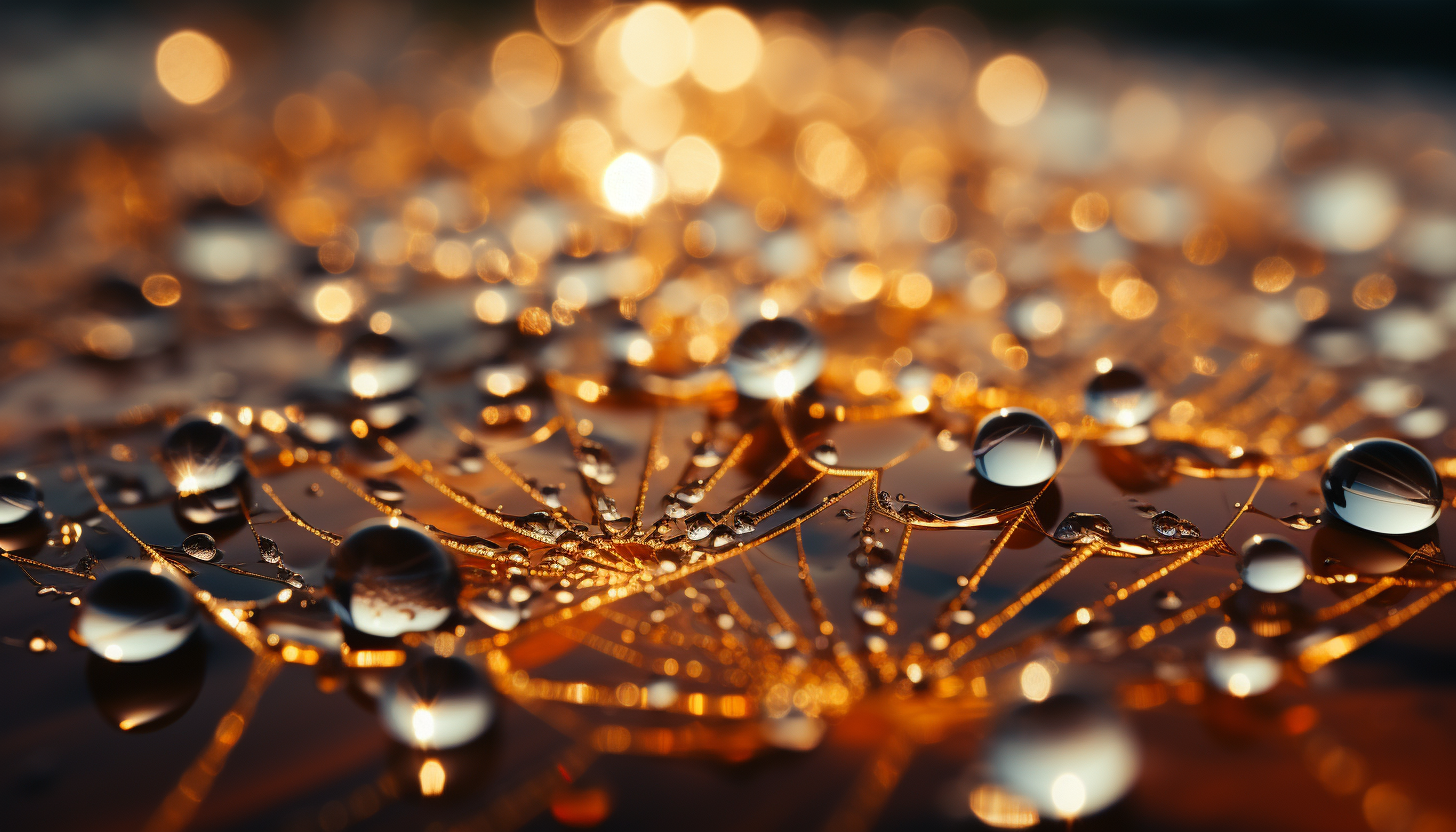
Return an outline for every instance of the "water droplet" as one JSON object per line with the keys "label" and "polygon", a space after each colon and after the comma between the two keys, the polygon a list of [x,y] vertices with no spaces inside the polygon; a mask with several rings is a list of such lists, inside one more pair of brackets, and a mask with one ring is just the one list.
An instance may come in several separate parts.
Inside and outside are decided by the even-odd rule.
{"label": "water droplet", "polygon": [[29,477],[23,479],[15,474],[0,475],[0,526],[12,526],[26,521],[39,515],[44,496]]}
{"label": "water droplet", "polygon": [[1088,543],[1098,540],[1107,540],[1113,536],[1113,529],[1109,520],[1102,515],[1078,512],[1070,513],[1056,528],[1053,535],[1056,540],[1073,543]]}
{"label": "water droplet", "polygon": [[372,399],[392,396],[407,391],[418,381],[421,373],[420,366],[403,343],[392,336],[369,332],[360,336],[345,349],[339,366],[344,388],[360,399]]}
{"label": "water droplet", "polygon": [[712,548],[719,548],[731,545],[735,540],[735,536],[733,532],[727,525],[722,524],[718,524],[713,527],[708,540],[708,546]]}
{"label": "water droplet", "polygon": [[1042,483],[1053,477],[1060,459],[1061,443],[1051,425],[1035,412],[1021,408],[1002,408],[989,414],[981,420],[976,429],[973,447],[977,472],[987,480],[1008,487],[1024,487]]}
{"label": "water droplet", "polygon": [[282,565],[282,555],[275,541],[270,538],[263,536],[258,536],[256,541],[259,550],[260,560],[263,562],[276,565]]}
{"label": "water droplet", "polygon": [[593,442],[587,441],[582,443],[578,457],[577,466],[580,473],[589,480],[604,486],[613,484],[618,476],[609,451],[605,447]]}
{"label": "water droplet", "polygon": [[733,518],[731,528],[735,534],[751,534],[756,529],[756,523],[752,515],[746,511],[738,511]]}
{"label": "water droplet", "polygon": [[1174,590],[1170,589],[1166,589],[1156,593],[1154,600],[1155,606],[1160,609],[1170,611],[1180,609],[1183,605],[1183,601],[1180,595]]}
{"label": "water droplet", "polygon": [[878,565],[865,570],[863,574],[864,580],[871,585],[882,588],[889,587],[893,581],[894,572],[889,566],[883,565]]}
{"label": "water droplet", "polygon": [[326,580],[345,620],[362,632],[385,637],[434,629],[443,623],[453,611],[460,584],[455,564],[438,543],[423,530],[408,522],[400,522],[396,527],[381,519],[358,527],[336,546],[328,565]]}
{"label": "water droplet", "polygon": [[380,718],[386,730],[398,741],[418,748],[454,748],[475,740],[490,726],[496,711],[494,691],[480,673],[469,664],[458,659],[429,656],[407,665],[388,681],[379,699]]}
{"label": "water droplet", "polygon": [[499,631],[511,631],[522,621],[524,616],[521,604],[531,596],[530,588],[525,587],[524,598],[518,600],[512,595],[517,587],[491,587],[467,599],[466,605],[470,612],[487,625]]}
{"label": "water droplet", "polygon": [[1141,373],[1126,367],[1115,367],[1096,376],[1088,384],[1085,392],[1084,405],[1085,412],[1101,424],[1122,428],[1128,428],[1142,424],[1152,417],[1158,406],[1158,395],[1150,387]]}
{"label": "water droplet", "polygon": [[465,446],[460,449],[454,460],[455,465],[463,474],[475,474],[484,471],[485,457],[481,450],[473,446]]}
{"label": "water droplet", "polygon": [[610,522],[623,519],[623,516],[618,509],[614,499],[605,495],[598,495],[595,500],[597,510],[602,520]]}
{"label": "water droplet", "polygon": [[1291,528],[1298,530],[1309,530],[1314,528],[1322,523],[1322,518],[1317,511],[1311,516],[1297,513],[1278,519]]}
{"label": "water droplet", "polygon": [[562,508],[562,503],[561,496],[562,490],[560,486],[552,485],[539,487],[538,491],[544,504],[552,508]]}
{"label": "water droplet", "polygon": [[856,518],[856,512],[852,509],[844,508],[835,514],[837,517],[847,520],[852,520]]}
{"label": "water droplet", "polygon": [[705,512],[697,512],[687,517],[684,523],[687,535],[690,540],[701,540],[707,538],[714,528],[715,523],[712,517]]}
{"label": "water droplet", "polygon": [[1159,537],[1178,539],[1201,539],[1201,531],[1192,523],[1168,511],[1162,511],[1151,518],[1153,530]]}
{"label": "water droplet", "polygon": [[1270,689],[1278,682],[1281,675],[1282,663],[1278,658],[1257,647],[1211,648],[1205,658],[1205,667],[1209,682],[1215,688],[1229,693],[1240,698],[1260,694]]}
{"label": "water droplet", "polygon": [[207,663],[206,639],[192,638],[165,656],[142,662],[112,662],[95,655],[89,656],[86,665],[86,682],[96,708],[107,722],[125,732],[142,733],[158,730],[178,720],[194,703],[202,687]]}
{"label": "water droplet", "polygon": [[694,466],[702,468],[715,468],[723,462],[723,455],[709,442],[703,442],[696,445],[691,453],[691,461]]}
{"label": "water droplet", "polygon": [[100,578],[86,595],[76,622],[76,630],[91,652],[113,662],[141,662],[165,655],[180,647],[197,628],[196,607],[186,591],[171,579],[142,568],[125,567]]}
{"label": "water droplet", "polygon": [[475,371],[474,378],[477,388],[491,400],[506,399],[523,391],[529,386],[532,380],[532,369],[526,365],[518,362],[484,364]]}
{"label": "water droplet", "polygon": [[363,482],[366,489],[374,498],[382,502],[392,504],[398,504],[403,502],[406,496],[404,488],[392,480],[373,478],[365,478]]}
{"label": "water droplet", "polygon": [[726,366],[740,394],[759,399],[787,398],[805,389],[816,380],[825,363],[826,353],[822,342],[807,326],[789,317],[756,321],[743,329],[732,344]]}
{"label": "water droplet", "polygon": [[204,532],[200,532],[188,536],[184,541],[182,547],[186,555],[200,561],[212,561],[217,559],[221,554],[216,541],[213,536]]}
{"label": "water droplet", "polygon": [[671,496],[665,496],[662,501],[662,505],[665,516],[671,519],[681,519],[687,516],[689,511],[689,505]]}
{"label": "water droplet", "polygon": [[182,423],[171,432],[161,447],[161,465],[168,479],[182,496],[215,491],[234,485],[244,472],[243,445],[238,436],[226,426],[203,419],[192,419]]}
{"label": "water droplet", "polygon": [[811,458],[823,465],[833,467],[838,465],[840,457],[837,447],[832,440],[827,440],[815,448],[810,452]]}
{"label": "water droplet", "polygon": [[1443,496],[1442,484],[1433,465],[1418,449],[1397,440],[1373,438],[1346,445],[1331,455],[1321,482],[1324,498],[1329,509],[1341,519],[1365,530],[1383,534],[1404,534],[1419,531],[1432,525],[1439,515]]}
{"label": "water droplet", "polygon": [[1243,547],[1240,571],[1245,584],[1251,588],[1266,593],[1285,593],[1298,587],[1304,582],[1308,569],[1308,563],[1303,553],[1285,538],[1269,535],[1256,535],[1248,540]]}
{"label": "water droplet", "polygon": [[1057,694],[1042,702],[1025,705],[1000,720],[986,746],[986,757],[992,776],[1000,785],[1032,802],[1042,814],[1058,817],[1072,817],[1096,813],[1121,798],[1134,783],[1139,766],[1139,750],[1129,729],[1116,715],[1078,697]]}
{"label": "water droplet", "polygon": [[328,604],[311,604],[305,606],[284,603],[267,606],[259,610],[252,620],[272,643],[276,640],[280,644],[286,642],[313,647],[326,652],[338,652],[344,642],[344,631],[338,618]]}

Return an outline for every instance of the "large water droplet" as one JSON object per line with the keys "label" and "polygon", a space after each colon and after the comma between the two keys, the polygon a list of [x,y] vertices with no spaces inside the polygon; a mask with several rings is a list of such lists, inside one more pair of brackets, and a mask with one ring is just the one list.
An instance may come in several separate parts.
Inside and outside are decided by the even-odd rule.
{"label": "large water droplet", "polygon": [[1177,539],[1201,539],[1201,531],[1192,523],[1168,511],[1162,511],[1151,517],[1151,522],[1154,532],[1161,537]]}
{"label": "large water droplet", "polygon": [[1150,388],[1145,378],[1138,371],[1125,367],[1115,367],[1107,372],[1099,374],[1088,383],[1085,393],[1085,412],[1101,424],[1122,428],[1129,428],[1146,422],[1156,410],[1158,405],[1158,394]]}
{"label": "large water droplet", "polygon": [[1080,698],[1057,694],[1043,701],[1024,706],[1003,718],[988,741],[986,755],[992,776],[1000,785],[1032,802],[1042,813],[1060,818],[1092,814],[1116,802],[1133,785],[1139,766],[1139,751],[1130,730],[1116,715]]}
{"label": "large water droplet", "polygon": [[1060,459],[1061,445],[1055,432],[1048,422],[1035,412],[1021,408],[1001,408],[985,416],[976,427],[973,450],[977,472],[987,480],[1008,487],[1023,487],[1043,483],[1054,474]]}
{"label": "large water droplet", "polygon": [[199,532],[188,536],[183,542],[182,548],[186,555],[200,561],[212,561],[217,559],[221,553],[213,536],[204,532]]}
{"label": "large water droplet", "polygon": [[92,652],[112,662],[140,662],[163,656],[180,647],[197,628],[196,610],[192,600],[184,589],[172,580],[142,568],[128,567],[114,571],[98,580],[85,597],[76,622],[76,631]]}
{"label": "large water droplet", "polygon": [[13,526],[36,517],[40,514],[40,508],[43,501],[43,496],[32,480],[15,474],[0,475],[0,526]]}
{"label": "large water droplet", "polygon": [[1443,490],[1439,476],[1430,461],[1418,449],[1397,440],[1373,438],[1346,445],[1331,455],[1321,482],[1324,497],[1328,508],[1341,519],[1365,530],[1383,534],[1404,534],[1419,531],[1432,525],[1440,514]]}
{"label": "large water droplet", "polygon": [[817,462],[824,466],[833,467],[838,465],[840,458],[839,452],[835,443],[831,440],[827,440],[815,448],[810,452],[810,456]]}
{"label": "large water droplet", "polygon": [[412,387],[420,377],[421,369],[404,344],[389,335],[366,333],[355,340],[345,351],[340,364],[342,379],[345,388],[361,399],[371,399],[391,396],[405,391]]}
{"label": "large water droplet", "polygon": [[816,380],[825,363],[826,353],[822,342],[807,326],[793,319],[779,318],[757,321],[744,328],[732,344],[726,366],[740,394],[759,399],[787,398],[805,389]]}
{"label": "large water droplet", "polygon": [[1078,512],[1072,512],[1055,529],[1053,536],[1056,540],[1073,543],[1088,543],[1098,540],[1106,540],[1112,537],[1113,529],[1109,520],[1102,515]]}
{"label": "large water droplet", "polygon": [[483,677],[470,665],[458,659],[430,656],[408,665],[389,680],[379,700],[380,718],[387,731],[400,742],[419,748],[453,748],[469,743],[484,733],[493,720],[496,709],[494,692]]}
{"label": "large water droplet", "polygon": [[243,442],[226,426],[201,419],[192,419],[177,426],[165,440],[161,449],[161,463],[165,474],[181,495],[199,494],[225,488],[235,483],[244,471]]}
{"label": "large water droplet", "polygon": [[1245,584],[1251,588],[1266,593],[1281,593],[1290,591],[1298,587],[1304,582],[1309,565],[1302,552],[1286,539],[1271,535],[1257,535],[1248,539],[1243,548],[1240,570]]}
{"label": "large water droplet", "polygon": [[372,635],[391,637],[407,632],[429,631],[441,625],[453,611],[460,586],[456,565],[440,545],[423,530],[409,523],[399,522],[397,526],[380,519],[358,527],[336,547],[329,562],[326,579],[343,617],[359,630]]}
{"label": "large water droplet", "polygon": [[206,666],[206,639],[192,638],[167,655],[144,662],[111,662],[94,655],[89,657],[86,667],[87,686],[98,711],[112,725],[127,733],[143,733],[160,729],[178,720],[195,701],[202,687]]}

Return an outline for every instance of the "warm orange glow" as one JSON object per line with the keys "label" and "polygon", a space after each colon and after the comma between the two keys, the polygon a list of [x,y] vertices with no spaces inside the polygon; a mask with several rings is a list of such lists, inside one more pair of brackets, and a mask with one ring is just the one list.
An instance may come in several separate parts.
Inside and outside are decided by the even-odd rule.
{"label": "warm orange glow", "polygon": [[560,80],[562,65],[560,55],[548,40],[532,33],[520,32],[507,37],[499,43],[494,52],[492,62],[492,75],[498,88],[519,105],[530,108],[543,104],[553,96]]}
{"label": "warm orange glow", "polygon": [[640,6],[626,18],[621,32],[620,51],[621,60],[634,78],[643,84],[656,87],[671,83],[679,78],[688,70],[693,54],[693,30],[681,11],[666,3],[650,2]]}
{"label": "warm orange glow", "polygon": [[655,184],[655,175],[651,164],[643,157],[634,153],[625,153],[613,161],[603,174],[602,191],[609,207],[619,214],[634,216],[644,214],[652,202]]}
{"label": "warm orange glow", "polygon": [[182,295],[180,282],[170,274],[153,274],[144,280],[141,287],[144,297],[152,304],[163,307],[173,305],[179,301]]}
{"label": "warm orange glow", "polygon": [[752,21],[735,9],[719,6],[704,10],[692,20],[693,52],[690,65],[691,76],[701,85],[716,92],[726,92],[740,87],[750,79],[757,68],[763,52],[762,38]]}
{"label": "warm orange glow", "polygon": [[1047,92],[1047,80],[1036,63],[1020,55],[1008,54],[995,59],[982,70],[976,85],[977,103],[992,122],[1004,126],[1013,126],[1027,122],[1039,112]]}
{"label": "warm orange glow", "polygon": [[668,150],[664,158],[664,165],[668,178],[670,195],[677,201],[691,203],[700,203],[706,200],[716,188],[722,172],[721,161],[715,149],[705,140],[696,136],[686,136],[676,141]]}
{"label": "warm orange glow", "polygon": [[220,45],[204,34],[191,30],[184,30],[169,36],[158,47],[155,59],[157,77],[164,90],[179,102],[190,105],[200,104],[214,97],[225,86],[230,74],[230,64],[227,54]]}

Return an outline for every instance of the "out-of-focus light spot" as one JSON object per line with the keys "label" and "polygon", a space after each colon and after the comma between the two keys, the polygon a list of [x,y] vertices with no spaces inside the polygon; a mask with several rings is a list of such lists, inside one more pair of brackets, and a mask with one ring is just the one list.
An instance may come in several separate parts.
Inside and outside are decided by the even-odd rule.
{"label": "out-of-focus light spot", "polygon": [[1096,231],[1106,224],[1111,214],[1110,205],[1106,197],[1097,192],[1089,192],[1079,195],[1072,205],[1070,214],[1072,225],[1080,231],[1087,232]]}
{"label": "out-of-focus light spot", "polygon": [[158,47],[155,59],[155,64],[158,81],[166,92],[179,102],[190,105],[201,104],[216,95],[226,83],[230,74],[230,64],[227,54],[220,45],[204,34],[191,30],[184,30],[168,36]]}
{"label": "out-of-focus light spot", "polygon": [[614,144],[611,134],[600,122],[589,118],[574,119],[562,127],[557,140],[557,155],[565,169],[587,181],[594,183],[598,181],[602,173],[613,158]]}
{"label": "out-of-focus light spot", "polygon": [[888,64],[889,74],[901,91],[911,96],[936,98],[947,100],[957,97],[962,93],[970,77],[971,67],[969,58],[960,42],[945,30],[933,27],[919,27],[908,30],[899,37],[891,47]]}
{"label": "out-of-focus light spot", "polygon": [[1221,260],[1227,249],[1227,235],[1218,225],[1204,224],[1194,228],[1183,240],[1183,251],[1185,258],[1194,265],[1211,265]]}
{"label": "out-of-focus light spot", "polygon": [[286,150],[293,155],[305,158],[316,155],[326,149],[332,141],[334,129],[332,117],[324,103],[316,97],[302,93],[295,93],[282,100],[275,108],[273,122],[275,134]]}
{"label": "out-of-focus light spot", "polygon": [[849,136],[836,125],[825,121],[817,121],[806,126],[800,133],[795,146],[796,161],[800,171],[827,194],[844,199],[854,195],[863,187],[868,175],[868,165],[864,155]]}
{"label": "out-of-focus light spot", "polygon": [[522,107],[533,108],[546,102],[555,94],[561,76],[562,62],[557,50],[545,38],[529,32],[518,32],[507,37],[498,44],[492,56],[492,76],[497,87],[506,95]]}
{"label": "out-of-focus light spot", "polygon": [[1385,240],[1394,228],[1400,212],[1399,194],[1387,174],[1367,169],[1348,169],[1327,174],[1311,182],[1301,195],[1298,213],[1300,224],[1313,241],[1329,248],[1346,251],[1363,251],[1371,249]]}
{"label": "out-of-focus light spot", "polygon": [[1396,286],[1393,280],[1388,275],[1381,273],[1374,273],[1361,278],[1354,286],[1352,292],[1352,299],[1359,308],[1366,310],[1373,310],[1382,308],[1390,304],[1396,296]]}
{"label": "out-of-focus light spot", "polygon": [[434,758],[428,758],[422,764],[418,774],[421,794],[425,796],[437,796],[443,793],[446,782],[446,772],[440,761]]}
{"label": "out-of-focus light spot", "polygon": [[691,360],[704,364],[709,363],[715,359],[718,353],[718,342],[710,335],[704,333],[695,336],[688,342],[688,354]]}
{"label": "out-of-focus light spot", "polygon": [[884,386],[884,377],[881,371],[871,368],[866,368],[859,371],[856,375],[854,381],[855,390],[862,395],[873,395],[879,392]]}
{"label": "out-of-focus light spot", "polygon": [[690,63],[691,76],[705,88],[717,92],[725,92],[738,88],[750,79],[757,68],[763,52],[762,39],[754,23],[737,10],[722,5],[708,9],[695,16],[691,23],[693,50]]}
{"label": "out-of-focus light spot", "polygon": [[328,323],[339,323],[349,318],[354,313],[354,298],[347,288],[338,284],[328,284],[319,288],[314,297],[314,308],[320,319]]}
{"label": "out-of-focus light spot", "polygon": [[779,305],[773,298],[765,298],[760,305],[760,313],[763,318],[771,320],[778,318],[780,311]]}
{"label": "out-of-focus light spot", "polygon": [[1110,299],[1113,311],[1120,316],[1132,320],[1138,320],[1148,317],[1156,310],[1159,298],[1156,289],[1150,284],[1138,278],[1129,278],[1118,283],[1113,290]]}
{"label": "out-of-focus light spot", "polygon": [[435,271],[443,277],[451,279],[457,279],[464,276],[471,271],[473,264],[473,259],[470,247],[461,240],[446,240],[436,246],[432,258],[432,263]]}
{"label": "out-of-focus light spot", "polygon": [[602,191],[608,206],[615,212],[628,216],[639,216],[645,213],[652,203],[655,181],[655,176],[651,163],[638,154],[629,152],[618,156],[604,171],[602,179]]}
{"label": "out-of-focus light spot", "polygon": [[492,289],[482,291],[476,298],[474,305],[475,313],[482,322],[493,324],[498,324],[504,321],[509,314],[509,306],[504,295],[500,292]]}
{"label": "out-of-focus light spot", "polygon": [[174,276],[167,274],[154,274],[149,276],[143,281],[141,289],[145,298],[154,305],[164,307],[176,304],[181,298],[181,284]]}
{"label": "out-of-focus light spot", "polygon": [[647,87],[635,85],[623,93],[618,102],[617,112],[619,127],[630,141],[645,150],[656,151],[667,147],[679,133],[684,116],[684,108],[680,98],[672,89]]}
{"label": "out-of-focus light spot", "polygon": [[1329,311],[1330,301],[1328,293],[1317,287],[1302,287],[1295,293],[1295,300],[1296,310],[1302,319],[1309,321],[1317,320],[1325,315]]}
{"label": "out-of-focus light spot", "polygon": [[859,263],[850,269],[847,277],[848,287],[852,295],[859,301],[866,301],[877,297],[884,285],[884,278],[883,273],[879,266],[869,263]]}
{"label": "out-of-focus light spot", "polygon": [[427,707],[417,706],[411,718],[411,728],[415,739],[421,743],[427,743],[434,737],[436,728],[434,716]]}
{"label": "out-of-focus light spot", "polygon": [[626,18],[621,32],[620,55],[623,63],[634,78],[650,86],[663,86],[677,80],[688,70],[694,51],[694,40],[692,27],[681,11],[666,3],[650,2],[638,7]]}
{"label": "out-of-focus light spot", "polygon": [[517,155],[529,145],[534,134],[535,126],[531,111],[517,102],[503,91],[497,88],[487,93],[472,110],[470,122],[471,135],[478,148],[490,156],[501,158]]}
{"label": "out-of-focus light spot", "polygon": [[1294,279],[1296,272],[1292,264],[1282,257],[1272,256],[1262,259],[1254,268],[1252,277],[1255,288],[1262,292],[1273,293],[1281,291],[1288,286]]}
{"label": "out-of-focus light spot", "polygon": [[1061,817],[1068,818],[1076,816],[1086,803],[1086,787],[1082,780],[1074,774],[1064,773],[1053,780],[1050,790],[1050,796],[1053,808]]}
{"label": "out-of-focus light spot", "polygon": [[949,207],[943,204],[937,203],[926,207],[922,212],[919,221],[919,230],[922,238],[931,243],[937,243],[946,240],[954,230],[956,225],[956,215]]}
{"label": "out-of-focus light spot", "polygon": [[1034,826],[1041,821],[1034,804],[1019,796],[992,784],[987,784],[978,787],[970,792],[968,800],[970,810],[980,820],[990,826],[1006,829],[1020,829]]}
{"label": "out-of-focus light spot", "polygon": [[354,394],[362,398],[371,398],[377,394],[380,386],[377,377],[370,372],[354,374],[350,379],[350,386]]}
{"label": "out-of-focus light spot", "polygon": [[781,370],[776,375],[774,379],[774,391],[777,398],[782,399],[789,399],[794,395],[795,389],[795,382],[793,374],[790,370]]}
{"label": "out-of-focus light spot", "polygon": [[1182,117],[1176,102],[1164,92],[1151,86],[1139,85],[1126,90],[1117,100],[1111,112],[1109,126],[1112,148],[1121,157],[1135,163],[1144,163],[1161,159],[1174,150],[1182,127]]}
{"label": "out-of-focus light spot", "polygon": [[663,162],[667,175],[670,194],[675,201],[695,204],[703,202],[716,190],[722,171],[721,161],[717,152],[706,140],[696,136],[686,136],[679,139],[667,150]]}
{"label": "out-of-focus light spot", "polygon": [[1235,114],[1220,121],[1210,130],[1205,147],[1205,158],[1215,174],[1230,182],[1243,183],[1253,181],[1265,171],[1275,156],[1276,138],[1272,129],[1262,120],[1250,114]]}
{"label": "out-of-focus light spot", "polygon": [[1214,638],[1216,644],[1223,649],[1230,649],[1235,645],[1237,638],[1236,632],[1230,627],[1225,625],[1220,627],[1215,631]]}
{"label": "out-of-focus light spot", "polygon": [[902,276],[895,285],[895,301],[906,308],[917,309],[929,303],[933,294],[933,284],[927,276],[918,272],[912,272]]}
{"label": "out-of-focus light spot", "polygon": [[558,282],[556,289],[557,299],[568,308],[575,310],[585,306],[589,298],[588,288],[585,282],[579,275],[569,275]]}
{"label": "out-of-focus light spot", "polygon": [[392,326],[392,317],[388,312],[382,311],[377,311],[370,316],[368,324],[371,331],[377,334],[384,334],[388,333]]}
{"label": "out-of-focus light spot", "polygon": [[977,104],[991,121],[1002,126],[1014,126],[1027,122],[1037,114],[1045,100],[1047,89],[1046,78],[1036,63],[1021,55],[1009,54],[995,59],[981,71],[976,87]]}
{"label": "out-of-focus light spot", "polygon": [[1006,279],[999,273],[992,270],[975,275],[967,284],[967,296],[971,304],[978,309],[987,310],[996,308],[1005,298],[1007,291]]}
{"label": "out-of-focus light spot", "polygon": [[644,365],[651,361],[655,353],[652,343],[644,337],[638,337],[630,341],[626,350],[626,356],[628,363],[637,366]]}
{"label": "out-of-focus light spot", "polygon": [[115,662],[119,662],[123,657],[123,651],[120,645],[114,644],[106,646],[103,651],[103,656],[108,660]]}
{"label": "out-of-focus light spot", "polygon": [[1248,695],[1252,689],[1252,685],[1248,676],[1243,673],[1235,673],[1228,679],[1227,686],[1230,693],[1236,697],[1242,698]]}
{"label": "out-of-focus light spot", "polygon": [[557,44],[570,45],[579,42],[612,7],[612,0],[535,0],[535,13],[539,25],[545,36]]}
{"label": "out-of-focus light spot", "polygon": [[1050,696],[1052,684],[1051,676],[1046,666],[1039,662],[1030,662],[1024,667],[1020,677],[1020,685],[1023,697],[1034,702],[1042,702]]}

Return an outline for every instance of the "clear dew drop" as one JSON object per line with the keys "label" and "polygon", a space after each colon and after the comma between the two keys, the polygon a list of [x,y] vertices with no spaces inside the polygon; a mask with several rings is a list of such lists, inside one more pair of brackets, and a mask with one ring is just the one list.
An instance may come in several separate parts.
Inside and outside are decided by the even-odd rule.
{"label": "clear dew drop", "polygon": [[391,480],[375,478],[365,478],[363,482],[365,487],[369,494],[379,501],[390,504],[398,504],[403,502],[406,496],[404,488],[397,483]]}
{"label": "clear dew drop", "polygon": [[723,462],[723,456],[712,443],[706,441],[696,444],[691,453],[691,461],[694,466],[702,468],[715,468]]}
{"label": "clear dew drop", "polygon": [[346,348],[341,358],[340,367],[341,380],[345,388],[360,399],[372,399],[392,396],[406,391],[415,385],[421,374],[420,366],[403,343],[392,336],[370,332],[360,336]]}
{"label": "clear dew drop", "polygon": [[1151,522],[1154,531],[1159,537],[1175,539],[1201,539],[1201,532],[1196,525],[1168,511],[1162,511],[1152,517]]}
{"label": "clear dew drop", "polygon": [[204,419],[191,419],[177,426],[164,441],[161,448],[161,465],[168,479],[182,496],[214,491],[231,486],[243,475],[244,469],[242,440],[227,427]]}
{"label": "clear dew drop", "polygon": [[1114,713],[1079,697],[1062,694],[1024,706],[1001,719],[985,747],[986,761],[991,776],[998,784],[1032,802],[1045,815],[1067,818],[1095,813],[1119,800],[1135,782],[1140,764],[1140,753],[1129,727]]}
{"label": "clear dew drop", "polygon": [[389,734],[402,743],[419,748],[453,748],[469,743],[484,733],[493,721],[496,711],[495,694],[483,676],[469,664],[458,659],[429,656],[405,666],[388,681],[379,700],[379,712],[382,723]]}
{"label": "clear dew drop", "polygon": [[1404,534],[1419,531],[1432,525],[1440,514],[1443,492],[1441,481],[1432,463],[1416,448],[1393,439],[1373,438],[1345,445],[1331,455],[1320,484],[1328,509],[1341,519],[1359,528],[1381,534]]}
{"label": "clear dew drop", "polygon": [[980,476],[994,483],[1009,487],[1025,487],[1042,483],[1053,477],[1060,459],[1061,443],[1051,425],[1037,413],[1023,408],[1001,408],[985,416],[976,427],[973,448],[976,469]]}
{"label": "clear dew drop", "polygon": [[386,637],[431,630],[441,625],[453,612],[461,584],[453,561],[433,538],[412,523],[401,522],[396,526],[379,519],[356,528],[332,552],[325,578],[343,618],[364,633]]}
{"label": "clear dew drop", "polygon": [[76,632],[93,653],[111,662],[142,662],[165,655],[180,647],[197,628],[197,613],[191,598],[175,581],[142,568],[126,567],[101,577],[85,596],[76,621]]}
{"label": "clear dew drop", "polygon": [[600,485],[607,486],[615,482],[617,477],[617,470],[607,449],[599,444],[587,441],[583,443],[578,454],[577,467],[582,476]]}
{"label": "clear dew drop", "polygon": [[688,504],[672,496],[665,496],[662,501],[663,515],[670,519],[681,519],[687,516],[690,508]]}
{"label": "clear dew drop", "polygon": [[1309,564],[1304,554],[1289,541],[1281,537],[1270,535],[1257,535],[1250,538],[1243,546],[1240,567],[1240,572],[1245,584],[1255,590],[1271,594],[1288,592],[1300,586],[1307,576]]}
{"label": "clear dew drop", "polygon": [[712,517],[705,512],[697,512],[687,517],[684,522],[687,535],[690,540],[702,540],[706,538],[712,533],[715,523]]}
{"label": "clear dew drop", "polygon": [[1072,543],[1088,543],[1093,541],[1110,539],[1113,535],[1112,525],[1106,517],[1096,514],[1075,512],[1068,515],[1055,529],[1053,536],[1056,540]]}
{"label": "clear dew drop", "polygon": [[733,516],[731,527],[735,534],[750,534],[754,532],[756,528],[756,521],[752,514],[746,511],[739,511]]}
{"label": "clear dew drop", "polygon": [[1084,408],[1086,413],[1101,424],[1119,428],[1130,428],[1148,421],[1157,410],[1159,398],[1142,374],[1128,367],[1114,367],[1108,371],[1095,376],[1087,385],[1084,396]]}
{"label": "clear dew drop", "polygon": [[835,443],[831,440],[827,440],[815,448],[810,452],[811,458],[822,465],[833,467],[838,465],[840,458],[839,452]]}
{"label": "clear dew drop", "polygon": [[0,527],[16,525],[38,517],[43,501],[43,497],[40,491],[29,477],[23,478],[15,474],[0,475]]}
{"label": "clear dew drop", "polygon": [[216,541],[211,534],[200,532],[189,536],[183,541],[182,548],[186,555],[197,560],[207,562],[216,560],[221,554]]}
{"label": "clear dew drop", "polygon": [[824,345],[817,335],[803,324],[788,317],[756,321],[743,329],[732,344],[726,365],[739,393],[753,398],[766,400],[793,396],[811,385],[822,371],[826,358]]}

